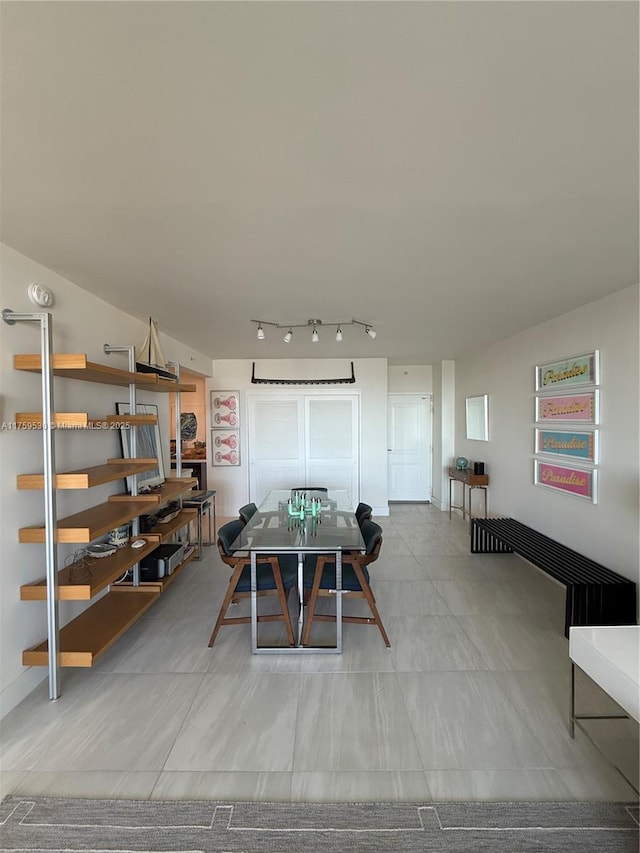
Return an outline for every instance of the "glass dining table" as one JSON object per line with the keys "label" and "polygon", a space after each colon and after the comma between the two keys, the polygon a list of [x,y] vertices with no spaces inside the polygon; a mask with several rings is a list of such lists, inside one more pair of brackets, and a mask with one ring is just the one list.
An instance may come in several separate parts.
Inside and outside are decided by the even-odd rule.
{"label": "glass dining table", "polygon": [[[232,550],[248,552],[251,559],[251,620],[252,654],[342,653],[342,555],[344,551],[363,551],[365,546],[348,491],[341,490],[310,492],[294,492],[287,490],[272,490],[232,544]],[[296,554],[298,567],[297,593],[299,605],[295,646],[259,645],[258,628],[258,593],[256,579],[256,565],[261,554]],[[309,554],[335,554],[336,574],[335,595],[336,629],[335,644],[314,646],[301,644],[304,624],[304,559]]]}

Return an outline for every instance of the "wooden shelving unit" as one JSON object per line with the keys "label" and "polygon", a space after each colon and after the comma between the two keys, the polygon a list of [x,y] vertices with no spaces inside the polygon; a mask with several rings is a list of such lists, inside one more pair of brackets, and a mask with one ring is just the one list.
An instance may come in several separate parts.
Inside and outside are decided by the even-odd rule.
{"label": "wooden shelving unit", "polygon": [[[109,427],[113,424],[134,425],[152,425],[157,423],[156,415],[109,415],[99,418],[91,418],[86,412],[72,412],[70,413],[55,413],[53,421],[55,427],[59,429],[81,429],[85,428],[102,429]],[[42,427],[44,421],[42,412],[32,412],[30,413],[16,413],[15,418],[16,425],[24,429],[38,429]]]}
{"label": "wooden shelving unit", "polygon": [[[87,489],[156,468],[158,464],[157,459],[111,459],[105,464],[71,472],[56,474],[55,489]],[[17,489],[44,489],[44,474],[22,474],[17,477]]]}
{"label": "wooden shelving unit", "polygon": [[[147,543],[137,550],[127,546],[104,558],[78,559],[55,574],[58,600],[90,601],[100,595],[95,602],[59,631],[59,667],[90,667],[149,608],[167,586],[171,584],[196,554],[196,549],[167,577],[152,583],[122,582],[128,571],[160,544],[197,517],[197,510],[185,509],[172,521],[141,536]],[[172,478],[158,490],[139,495],[112,494],[107,501],[55,521],[54,542],[88,544],[108,532],[144,514],[153,514],[165,503],[179,498],[197,483],[196,478]],[[52,354],[51,373],[55,376],[83,381],[164,393],[196,390],[194,385],[163,379],[153,374],[132,372],[89,361],[85,354]],[[133,459],[117,458],[102,464],[68,472],[53,474],[53,489],[89,489],[157,468],[157,459]],[[105,429],[115,424],[134,426],[156,424],[158,418],[148,415],[108,415],[103,418],[92,418],[85,412],[58,412],[51,417],[55,429]],[[48,639],[22,653],[23,664],[29,666],[49,666],[51,681],[54,662],[49,660]],[[46,577],[21,586],[20,600],[52,602]],[[34,525],[19,529],[19,542],[50,545],[45,525]],[[38,373],[42,370],[42,356],[35,354],[14,355],[14,369]],[[43,429],[43,412],[22,412],[16,416],[16,423],[24,429]],[[45,476],[41,473],[17,475],[17,489],[45,489]],[[52,643],[56,633],[48,633]]]}
{"label": "wooden shelving unit", "polygon": [[[172,380],[163,379],[154,374],[131,372],[89,361],[85,354],[52,354],[52,369],[55,376],[90,382],[119,386],[128,386],[134,384],[136,388],[160,392],[173,392],[196,391],[196,385],[179,383]],[[14,356],[14,368],[20,370],[31,372],[40,373],[42,369],[42,359],[40,354],[19,354]]]}
{"label": "wooden shelving unit", "polygon": [[[126,495],[124,500],[110,500],[57,521],[56,538],[57,543],[72,543],[87,544],[117,527],[127,523],[139,515],[152,512],[157,509],[157,501],[150,501],[146,496],[133,497]],[[44,526],[37,525],[19,529],[19,543],[45,543],[46,531]]]}
{"label": "wooden shelving unit", "polygon": [[[157,536],[150,537],[141,536],[148,540],[146,545],[138,549],[133,549],[129,546],[119,549],[112,555],[98,559],[94,558],[86,562],[78,560],[60,570],[58,574],[58,600],[90,600],[124,575],[131,567],[153,551],[158,545],[161,539]],[[46,601],[47,595],[46,578],[21,586],[20,593],[21,600]]]}
{"label": "wooden shelving unit", "polygon": [[[140,587],[157,590],[158,592],[162,592],[176,580],[178,576],[189,563],[197,557],[197,547],[193,546],[193,550],[182,563],[178,565],[170,575],[166,575],[162,578],[155,581],[147,581],[141,582]],[[124,583],[121,587],[131,586],[131,584]]]}
{"label": "wooden shelving unit", "polygon": [[[154,602],[160,594],[159,590],[139,587],[129,587],[121,589],[112,586],[112,590],[60,630],[60,665],[64,667],[89,667],[121,637],[126,631]],[[25,666],[46,666],[48,662],[48,645],[46,640],[41,643],[23,652],[22,661]]]}
{"label": "wooden shelving unit", "polygon": [[151,535],[158,535],[163,542],[167,541],[171,535],[187,525],[190,521],[197,521],[197,509],[183,509],[176,517],[166,524],[157,524],[150,530],[146,532]]}

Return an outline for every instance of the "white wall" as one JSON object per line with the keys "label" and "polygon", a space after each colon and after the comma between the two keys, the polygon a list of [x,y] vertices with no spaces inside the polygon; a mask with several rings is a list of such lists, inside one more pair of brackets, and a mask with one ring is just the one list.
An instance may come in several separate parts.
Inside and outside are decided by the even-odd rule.
{"label": "white wall", "polygon": [[[3,715],[22,699],[47,673],[46,668],[24,668],[21,663],[21,651],[46,638],[46,610],[43,602],[20,602],[19,586],[44,576],[44,545],[18,544],[18,528],[44,521],[43,495],[38,491],[16,491],[16,474],[42,472],[42,433],[5,429],[0,431],[0,708]],[[127,370],[126,354],[104,355],[102,345],[141,345],[146,332],[146,322],[131,317],[8,247],[0,247],[0,309],[9,308],[17,312],[40,311],[27,300],[27,285],[34,280],[54,291],[55,303],[52,308],[54,352],[86,353],[91,360]],[[12,369],[14,353],[40,352],[39,323],[20,323],[10,326],[0,320],[0,420],[4,425],[14,421],[15,413],[41,410],[41,376]],[[54,435],[58,471],[99,464],[109,457],[122,455],[116,431],[59,431]],[[128,389],[69,380],[55,380],[54,403],[57,411],[85,411],[95,418],[115,412],[115,401],[128,402]],[[121,481],[88,491],[58,491],[58,516],[64,516],[102,502],[112,493],[123,490]],[[211,359],[160,333],[165,357],[203,373],[211,375]],[[168,394],[139,394],[139,401],[158,404],[166,472],[169,472]],[[61,602],[60,610],[62,624],[83,610],[88,604]],[[60,562],[73,548],[59,547]]]}
{"label": "white wall", "polygon": [[436,364],[433,369],[433,397],[434,401],[433,418],[433,458],[432,501],[433,505],[442,510],[448,510],[448,480],[447,473],[454,445],[455,407],[455,365],[453,361],[448,360]]}
{"label": "white wall", "polygon": [[388,389],[389,393],[404,393],[431,394],[433,390],[433,369],[431,365],[390,365],[388,369]]}
{"label": "white wall", "polygon": [[[359,392],[361,403],[360,499],[372,505],[377,515],[388,515],[387,486],[387,359],[354,359],[355,385],[296,386],[256,385],[251,383],[252,360],[219,360],[214,362],[214,379],[209,382],[210,389],[240,390],[241,400],[241,419],[242,465],[238,467],[209,467],[208,482],[216,491],[216,509],[222,515],[235,516],[238,508],[249,500],[249,469],[246,458],[247,438],[246,395],[252,391],[277,394],[283,391],[317,389],[329,394],[332,388]],[[350,375],[350,364],[343,359],[329,360],[306,359],[298,360],[262,360],[256,363],[256,373],[258,377],[299,379],[344,377]]]}
{"label": "white wall", "polygon": [[[456,363],[456,437],[454,454],[485,461],[490,480],[489,497],[491,515],[510,515],[633,580],[639,580],[639,287],[635,285],[470,355]],[[601,411],[598,501],[597,505],[533,485],[534,365],[597,350],[601,350]],[[464,430],[464,403],[466,395],[489,394],[489,442],[466,441]]]}

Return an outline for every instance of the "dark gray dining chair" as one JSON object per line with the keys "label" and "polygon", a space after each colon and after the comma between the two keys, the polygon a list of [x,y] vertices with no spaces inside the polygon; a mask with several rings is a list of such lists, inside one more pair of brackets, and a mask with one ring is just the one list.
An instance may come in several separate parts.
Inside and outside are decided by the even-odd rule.
{"label": "dark gray dining chair", "polygon": [[358,524],[362,527],[363,521],[367,520],[371,520],[373,510],[371,506],[365,503],[360,502],[355,510],[355,514]]}
{"label": "dark gray dining chair", "polygon": [[[361,529],[366,548],[365,552],[344,552],[342,559],[342,589],[343,601],[349,598],[364,598],[368,603],[372,617],[355,616],[342,614],[343,623],[376,624],[386,646],[390,648],[390,642],[385,630],[370,584],[370,575],[367,566],[378,558],[382,543],[382,529],[377,523],[364,519]],[[314,621],[336,621],[336,615],[316,613],[316,605],[319,597],[328,596],[335,596],[336,580],[335,555],[310,555],[305,559],[304,574],[305,595],[308,592],[308,602],[302,641],[302,645],[308,645],[312,627]]]}
{"label": "dark gray dining chair", "polygon": [[258,510],[258,509],[255,503],[249,503],[239,508],[238,512],[240,520],[242,520],[244,524],[247,524],[249,521]]}
{"label": "dark gray dining chair", "polygon": [[[244,527],[244,523],[239,519],[220,526],[217,543],[222,561],[233,569],[225,595],[207,646],[212,647],[221,627],[225,625],[246,624],[251,622],[251,616],[227,617],[226,613],[231,603],[251,596],[251,558],[246,552],[234,552],[231,546]],[[289,644],[295,646],[295,638],[287,602],[288,594],[297,582],[297,555],[268,556],[260,555],[256,573],[257,589],[257,596],[277,596],[280,604],[280,613],[258,615],[257,622],[284,621]]]}

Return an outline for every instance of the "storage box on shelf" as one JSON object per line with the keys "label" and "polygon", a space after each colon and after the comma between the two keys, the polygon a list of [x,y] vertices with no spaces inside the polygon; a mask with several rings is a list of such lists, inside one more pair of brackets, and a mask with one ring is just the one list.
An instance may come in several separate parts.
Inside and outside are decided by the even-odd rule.
{"label": "storage box on shelf", "polygon": [[[59,631],[60,666],[90,667],[158,598],[166,584],[114,584],[130,569],[173,533],[191,521],[196,511],[184,510],[167,528],[142,537],[148,542],[140,550],[125,546],[109,556],[86,563],[80,559],[58,571],[58,600],[91,600],[100,593],[105,594]],[[135,496],[124,494],[111,495],[106,502],[55,521],[55,542],[87,544],[111,530],[146,513],[152,513],[165,503],[191,490],[196,482],[192,477],[168,480],[158,491]],[[84,354],[52,354],[51,365],[54,376],[167,393],[195,390],[195,386],[167,380],[152,374],[132,372],[88,361]],[[110,459],[104,464],[54,475],[54,489],[85,489],[115,481],[153,469],[158,464],[156,459]],[[55,426],[73,428],[98,424],[127,423],[131,426],[156,422],[155,417],[147,415],[109,415],[96,420],[83,412],[55,413],[53,420]],[[47,580],[41,579],[21,586],[21,600],[46,601],[48,597]],[[47,640],[23,652],[23,664],[39,666],[48,664],[48,644]],[[19,529],[19,542],[24,543],[46,543],[47,530],[42,524]],[[14,369],[39,373],[43,360],[38,354],[14,355]],[[44,473],[17,475],[18,489],[44,489]],[[41,427],[44,421],[42,412],[16,414],[16,422],[23,426]],[[183,568],[193,557],[192,553],[178,569]]]}

